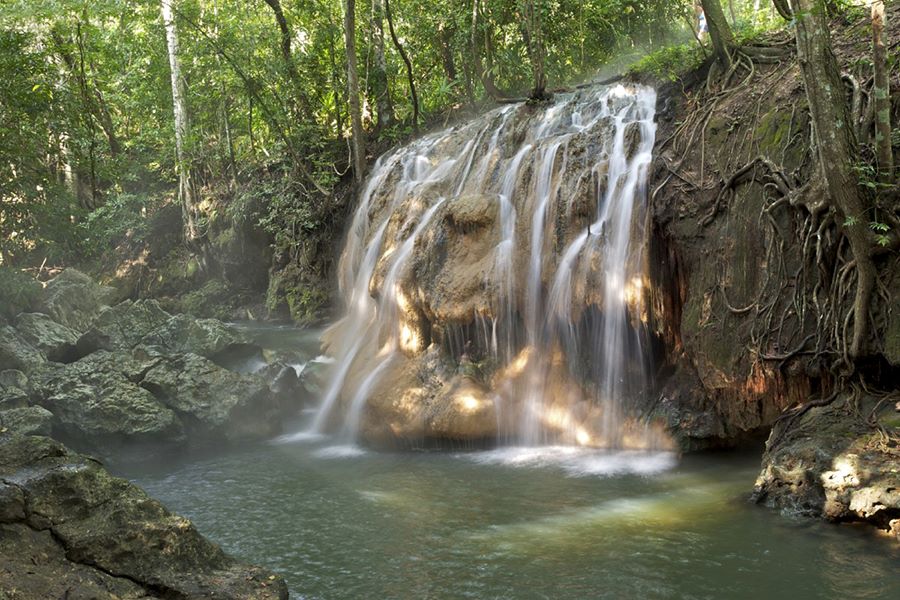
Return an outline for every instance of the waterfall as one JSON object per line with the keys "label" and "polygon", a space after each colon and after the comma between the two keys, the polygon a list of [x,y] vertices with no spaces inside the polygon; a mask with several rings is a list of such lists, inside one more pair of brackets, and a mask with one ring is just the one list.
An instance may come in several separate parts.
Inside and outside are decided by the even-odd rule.
{"label": "waterfall", "polygon": [[486,438],[530,445],[560,442],[609,447],[649,445],[629,417],[629,400],[647,384],[641,322],[645,280],[642,255],[647,173],[655,137],[655,91],[642,86],[619,86],[588,89],[565,96],[550,107],[505,106],[466,124],[431,134],[379,158],[362,190],[339,264],[339,282],[345,315],[325,333],[324,343],[335,362],[312,426],[315,432],[338,430],[347,438],[369,437],[473,439]]}

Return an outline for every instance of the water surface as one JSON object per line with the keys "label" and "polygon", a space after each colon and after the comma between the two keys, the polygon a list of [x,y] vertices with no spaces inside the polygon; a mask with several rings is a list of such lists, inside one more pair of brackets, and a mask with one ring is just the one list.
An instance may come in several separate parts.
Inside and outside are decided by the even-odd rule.
{"label": "water surface", "polygon": [[269,443],[186,460],[181,464],[132,466],[127,474],[174,510],[191,518],[202,532],[242,559],[264,565],[286,576],[294,598],[900,598],[900,547],[863,529],[789,518],[745,502],[759,463],[757,456],[718,455],[677,460],[672,455],[613,454],[564,448],[495,450],[486,452],[386,454],[333,445],[326,438],[299,443]]}

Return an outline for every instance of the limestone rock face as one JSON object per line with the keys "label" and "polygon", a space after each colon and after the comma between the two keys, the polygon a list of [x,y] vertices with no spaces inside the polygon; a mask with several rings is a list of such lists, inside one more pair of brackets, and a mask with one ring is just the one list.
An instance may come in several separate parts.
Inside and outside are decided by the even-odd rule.
{"label": "limestone rock face", "polygon": [[[801,415],[785,418],[773,428],[763,460],[762,470],[756,481],[753,497],[755,501],[790,512],[825,518],[832,521],[863,521],[897,534],[900,530],[900,456],[896,447],[884,442],[880,433],[860,417],[852,415],[850,395],[842,395],[826,406],[811,408]],[[887,406],[877,416],[882,428],[896,436],[900,430],[893,406]],[[869,415],[878,401],[864,396],[860,401],[858,414]]]}
{"label": "limestone rock face", "polygon": [[0,435],[0,581],[21,591],[17,598],[36,599],[69,597],[88,598],[213,598],[223,600],[253,600],[288,599],[287,587],[282,579],[260,568],[238,564],[200,534],[188,520],[172,514],[132,483],[111,476],[95,461],[76,454],[48,438]]}
{"label": "limestone rock face", "polygon": [[77,331],[85,331],[114,296],[114,290],[96,283],[88,276],[70,267],[46,283],[41,302],[41,312],[46,313],[55,321]]}

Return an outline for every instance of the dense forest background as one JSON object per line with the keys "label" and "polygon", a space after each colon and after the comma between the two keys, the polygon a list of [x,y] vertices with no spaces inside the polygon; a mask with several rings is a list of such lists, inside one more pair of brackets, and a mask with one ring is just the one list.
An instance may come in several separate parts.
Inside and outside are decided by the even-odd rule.
{"label": "dense forest background", "polygon": [[[252,255],[247,240],[269,249],[258,252],[278,278],[228,277],[210,294],[234,296],[221,286],[268,287],[266,302],[299,320],[314,314],[328,299],[323,287],[349,207],[352,187],[379,153],[420,131],[446,124],[494,103],[529,97],[538,102],[558,90],[617,74],[630,65],[666,80],[718,53],[717,16],[727,20],[729,42],[738,46],[783,23],[774,3],[751,0],[704,1],[718,10],[709,16],[712,41],[697,32],[699,5],[687,0],[392,0],[299,2],[295,0],[3,0],[0,15],[0,264],[39,271],[72,264],[125,279],[123,265],[142,264],[141,280],[122,294],[134,295],[155,285],[162,292],[199,286],[230,252]],[[162,230],[154,218],[181,228],[180,242],[161,245]],[[832,9],[868,17],[865,7],[833,1]],[[147,260],[156,261],[152,277],[147,276]]]}

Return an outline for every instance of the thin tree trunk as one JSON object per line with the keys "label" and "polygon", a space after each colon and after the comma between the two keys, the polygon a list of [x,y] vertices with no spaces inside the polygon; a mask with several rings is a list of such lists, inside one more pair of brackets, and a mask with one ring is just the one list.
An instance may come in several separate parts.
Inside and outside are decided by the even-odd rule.
{"label": "thin tree trunk", "polygon": [[[476,75],[481,81],[487,95],[491,98],[496,99],[503,98],[506,96],[496,86],[493,79],[493,74],[489,69],[485,70],[481,57],[480,47],[478,41],[478,19],[480,0],[472,0],[471,35],[471,48],[473,63],[476,71]],[[487,33],[484,38],[487,39]]]}
{"label": "thin tree trunk", "polygon": [[733,35],[719,0],[700,0],[705,16],[716,59],[722,70],[727,71],[731,65],[731,50],[735,45]]}
{"label": "thin tree trunk", "polygon": [[292,49],[292,39],[293,35],[287,20],[281,6],[280,0],[264,0],[267,5],[272,9],[279,29],[281,39],[280,46],[283,61],[294,91],[295,96],[305,113],[310,114],[311,110],[308,104],[302,81],[298,72],[293,58]]}
{"label": "thin tree trunk", "polygon": [[191,174],[191,160],[189,151],[190,137],[190,124],[187,110],[186,85],[181,73],[179,55],[179,45],[172,4],[175,0],[161,0],[162,17],[166,33],[167,45],[171,76],[175,130],[177,169],[179,176],[179,196],[181,200],[185,240],[190,243],[196,240],[199,236],[195,218],[195,192]]}
{"label": "thin tree trunk", "polygon": [[343,125],[343,116],[341,110],[341,105],[343,101],[343,96],[341,92],[341,87],[339,79],[339,70],[337,64],[336,53],[337,55],[334,39],[335,37],[333,33],[338,30],[331,20],[331,14],[329,11],[329,55],[331,70],[331,80],[334,98],[334,115],[336,131],[336,136],[339,141],[342,137]]}
{"label": "thin tree trunk", "polygon": [[526,42],[532,67],[533,81],[534,86],[530,94],[531,98],[537,100],[546,99],[546,77],[544,69],[544,51],[542,31],[542,25],[541,6],[535,6],[535,0],[526,0],[524,14],[525,30],[528,34]]}
{"label": "thin tree trunk", "polygon": [[439,43],[441,58],[445,73],[448,79],[451,83],[456,81],[458,77],[458,73],[454,59],[452,45],[452,40],[454,33],[454,26],[448,26],[446,22],[442,21],[438,24]]}
{"label": "thin tree trunk", "polygon": [[355,39],[355,0],[345,0],[344,11],[344,33],[347,63],[349,103],[351,119],[351,126],[352,142],[351,147],[354,179],[358,187],[362,184],[365,166],[365,145],[360,102]]}
{"label": "thin tree trunk", "polygon": [[414,130],[418,132],[419,112],[419,106],[418,97],[413,74],[413,69],[412,64],[404,48],[399,40],[395,30],[390,5],[390,0],[384,0],[385,14],[388,24],[391,37],[394,45],[406,66],[407,75],[413,109],[413,117],[412,122]]}
{"label": "thin tree trunk", "polygon": [[372,85],[375,96],[377,115],[377,130],[388,128],[395,122],[393,103],[391,98],[384,45],[384,11],[383,0],[372,0],[370,31],[375,57],[372,75]]}
{"label": "thin tree trunk", "polygon": [[875,113],[875,142],[879,179],[882,183],[889,184],[893,183],[893,157],[891,139],[891,117],[890,81],[885,49],[884,38],[885,19],[884,0],[873,0],[871,9],[874,74],[873,92]]}
{"label": "thin tree trunk", "polygon": [[849,346],[849,356],[854,359],[862,355],[867,340],[869,307],[875,284],[876,273],[871,254],[872,247],[867,230],[867,202],[860,189],[853,167],[857,163],[856,140],[839,68],[832,49],[824,0],[789,0],[795,19],[795,32],[800,66],[813,125],[820,168],[832,205],[844,220],[844,232],[850,244],[857,270],[857,283],[853,309],[853,336]]}

